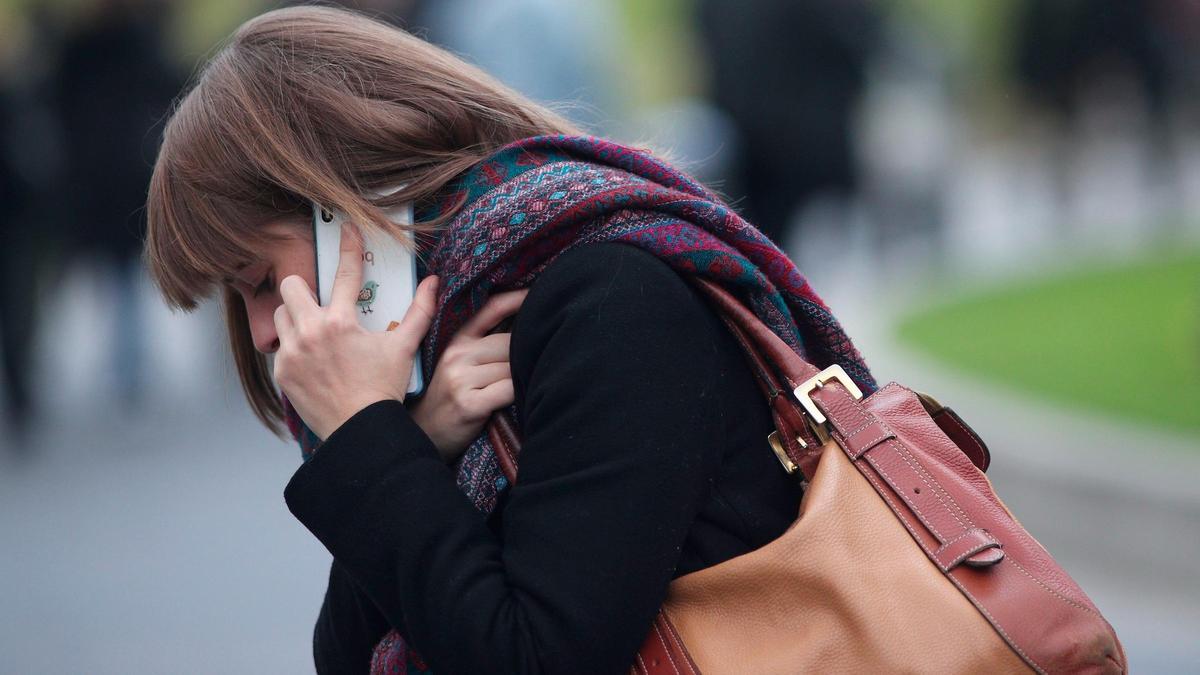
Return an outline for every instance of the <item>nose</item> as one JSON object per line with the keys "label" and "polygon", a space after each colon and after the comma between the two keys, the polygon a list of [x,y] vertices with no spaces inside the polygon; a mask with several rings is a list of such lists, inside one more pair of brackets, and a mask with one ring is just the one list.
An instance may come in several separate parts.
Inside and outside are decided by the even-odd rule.
{"label": "nose", "polygon": [[275,307],[267,303],[257,303],[247,308],[248,320],[254,345],[259,352],[265,354],[273,354],[278,350],[280,345],[274,321],[274,313]]}

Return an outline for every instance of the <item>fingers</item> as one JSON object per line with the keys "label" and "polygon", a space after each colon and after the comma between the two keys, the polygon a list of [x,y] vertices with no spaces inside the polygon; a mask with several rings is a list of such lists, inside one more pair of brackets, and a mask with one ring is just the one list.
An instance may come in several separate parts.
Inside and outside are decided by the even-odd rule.
{"label": "fingers", "polygon": [[468,371],[469,375],[464,383],[471,388],[481,390],[499,381],[512,378],[510,364],[506,362],[498,362],[474,366]]}
{"label": "fingers", "polygon": [[529,288],[501,293],[491,296],[475,315],[470,318],[459,331],[461,333],[470,337],[481,338],[490,330],[507,317],[516,314],[528,293]]}
{"label": "fingers", "polygon": [[470,352],[466,354],[468,362],[474,364],[486,364],[498,362],[505,362],[509,360],[511,337],[511,332],[491,334],[470,342],[467,348]]}
{"label": "fingers", "polygon": [[274,323],[276,330],[277,337],[281,345],[285,342],[290,342],[294,329],[294,324],[291,316],[285,304],[281,304],[276,309],[274,313]]}
{"label": "fingers", "polygon": [[478,391],[478,402],[481,407],[490,410],[495,410],[512,404],[515,398],[513,380],[510,378],[498,381]]}
{"label": "fingers", "polygon": [[402,349],[415,354],[432,321],[436,308],[437,289],[439,281],[437,276],[431,275],[421,281],[417,288],[413,301],[397,327],[390,332],[397,336],[397,340]]}
{"label": "fingers", "polygon": [[281,280],[278,288],[284,304],[280,307],[285,307],[293,322],[299,321],[304,315],[319,309],[318,301],[304,279],[297,275],[290,275]]}
{"label": "fingers", "polygon": [[347,223],[343,223],[341,229],[339,261],[332,289],[330,307],[336,312],[353,314],[362,284],[362,265],[363,245],[360,234]]}

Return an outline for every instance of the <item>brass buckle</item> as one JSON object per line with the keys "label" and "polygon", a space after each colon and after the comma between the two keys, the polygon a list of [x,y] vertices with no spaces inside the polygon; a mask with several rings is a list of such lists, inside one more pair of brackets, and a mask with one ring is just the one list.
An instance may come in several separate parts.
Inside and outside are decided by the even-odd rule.
{"label": "brass buckle", "polygon": [[[773,431],[769,434],[767,439],[777,458],[783,466],[784,469],[789,475],[795,473],[799,468],[797,464],[789,457],[779,437],[778,431]],[[796,440],[802,449],[807,448],[807,443],[801,438],[797,436]]]}
{"label": "brass buckle", "polygon": [[827,419],[814,403],[810,395],[812,391],[823,388],[826,384],[835,381],[843,385],[857,401],[863,398],[861,391],[839,364],[833,364],[802,383],[794,390],[794,394],[807,413],[810,425],[820,441],[824,443],[828,441],[829,437],[826,427]]}

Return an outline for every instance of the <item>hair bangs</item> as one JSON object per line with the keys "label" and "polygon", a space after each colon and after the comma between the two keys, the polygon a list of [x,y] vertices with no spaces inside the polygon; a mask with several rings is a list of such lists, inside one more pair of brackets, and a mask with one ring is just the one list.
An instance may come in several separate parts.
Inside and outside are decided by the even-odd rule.
{"label": "hair bangs", "polygon": [[[268,180],[262,167],[256,166],[255,155],[223,140],[229,137],[209,121],[216,117],[201,83],[184,98],[166,130],[149,188],[146,260],[150,273],[170,306],[190,311],[211,295],[242,266],[253,262],[272,240],[263,224],[294,213],[298,220],[309,213],[306,201]],[[211,118],[197,122],[196,117]]]}
{"label": "hair bangs", "polygon": [[[250,406],[269,429],[279,432],[283,405],[271,381],[265,356],[255,349],[242,298],[224,280],[262,256],[275,243],[267,223],[293,219],[302,227],[311,216],[311,200],[342,212],[359,227],[399,237],[407,233],[433,241],[442,222],[452,217],[466,196],[460,195],[435,218],[411,224],[392,223],[383,209],[409,200],[418,205],[439,199],[446,184],[505,144],[535,135],[579,133],[574,124],[524,97],[467,62],[400,29],[350,11],[327,7],[290,7],[269,12],[244,23],[205,65],[168,119],[148,192],[145,258],[151,275],[169,306],[190,311],[220,290],[233,358]],[[372,192],[397,185],[404,186],[382,198]]]}

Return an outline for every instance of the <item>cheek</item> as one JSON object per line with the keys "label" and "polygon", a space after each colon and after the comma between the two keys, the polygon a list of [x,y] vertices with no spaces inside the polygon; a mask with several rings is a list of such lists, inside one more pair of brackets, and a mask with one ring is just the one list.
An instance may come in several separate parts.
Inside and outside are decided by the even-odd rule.
{"label": "cheek", "polygon": [[248,298],[245,303],[248,323],[256,344],[263,345],[275,339],[276,333],[274,318],[275,309],[283,303],[276,293],[264,294],[258,298]]}

